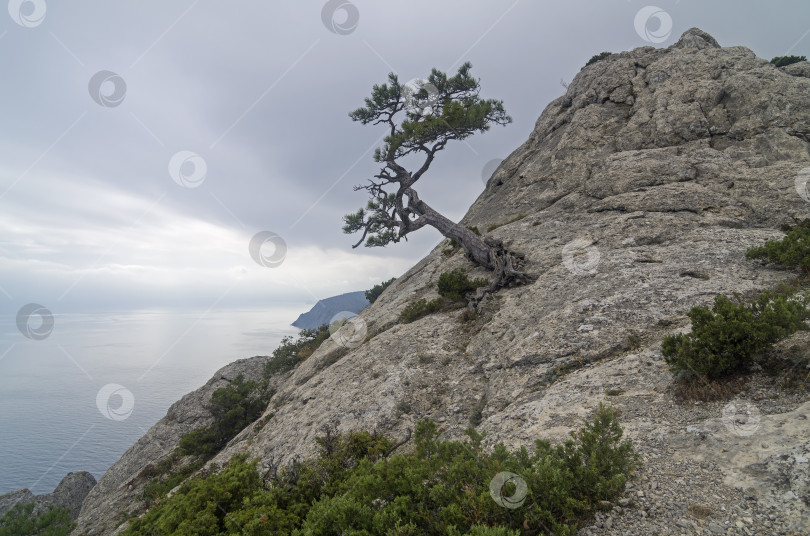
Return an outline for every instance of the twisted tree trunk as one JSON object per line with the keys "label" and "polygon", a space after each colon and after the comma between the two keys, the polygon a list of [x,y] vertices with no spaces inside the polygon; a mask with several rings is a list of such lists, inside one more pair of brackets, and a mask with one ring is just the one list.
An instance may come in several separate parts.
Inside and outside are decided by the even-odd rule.
{"label": "twisted tree trunk", "polygon": [[524,256],[507,251],[500,240],[490,237],[481,237],[469,229],[450,220],[419,199],[415,196],[410,199],[409,207],[418,214],[420,219],[424,218],[425,223],[435,228],[444,236],[452,239],[460,244],[469,260],[492,271],[494,276],[489,285],[478,289],[475,293],[468,296],[468,309],[477,310],[490,294],[504,287],[527,284],[535,280],[530,276],[522,271],[525,261]]}

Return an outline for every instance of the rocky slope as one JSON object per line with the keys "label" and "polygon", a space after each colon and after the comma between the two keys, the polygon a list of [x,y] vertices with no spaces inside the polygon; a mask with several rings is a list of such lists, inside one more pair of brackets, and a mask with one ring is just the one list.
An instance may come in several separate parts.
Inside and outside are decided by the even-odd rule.
{"label": "rocky slope", "polygon": [[[352,326],[369,334],[363,343],[334,336],[287,377],[282,378],[266,414],[274,414],[264,425],[247,427],[213,461],[221,464],[240,451],[260,458],[263,465],[309,456],[324,424],[335,423],[339,430],[375,429],[401,439],[425,415],[442,424],[443,438],[457,438],[472,421],[488,433],[487,444],[530,445],[538,437],[561,440],[604,399],[620,409],[627,436],[633,440],[645,463],[617,509],[599,516],[582,534],[810,534],[810,434],[808,392],[787,392],[773,379],[755,375],[736,400],[679,406],[668,388],[671,378],[660,352],[661,337],[690,327],[685,313],[694,305],[708,304],[716,294],[760,291],[795,276],[745,259],[746,248],[780,236],[780,226],[809,216],[801,170],[810,167],[810,67],[806,62],[779,70],[744,47],[721,48],[712,37],[694,28],[668,49],[647,47],[612,55],[581,70],[564,95],[547,105],[528,140],[502,163],[463,220],[505,241],[509,248],[526,255],[528,271],[538,276],[535,284],[500,291],[475,324],[461,324],[456,313],[438,313],[409,324],[398,323],[399,312],[415,299],[436,297],[434,284],[440,273],[463,266],[476,276],[487,275],[459,255],[445,256],[443,243],[388,288]],[[124,510],[132,510],[139,485],[133,478],[148,464],[175,445],[181,433],[206,421],[201,405],[216,384],[187,396],[106,474],[84,502],[76,534],[110,534]],[[807,354],[807,336],[800,333],[779,347],[800,356]],[[190,420],[178,420],[178,405],[187,410]]]}
{"label": "rocky slope", "polygon": [[93,475],[85,471],[67,473],[53,492],[48,494],[35,495],[26,488],[13,491],[0,496],[0,517],[17,504],[26,504],[35,503],[33,513],[37,514],[51,507],[63,508],[68,510],[71,518],[75,520],[79,514],[83,501],[97,482]]}

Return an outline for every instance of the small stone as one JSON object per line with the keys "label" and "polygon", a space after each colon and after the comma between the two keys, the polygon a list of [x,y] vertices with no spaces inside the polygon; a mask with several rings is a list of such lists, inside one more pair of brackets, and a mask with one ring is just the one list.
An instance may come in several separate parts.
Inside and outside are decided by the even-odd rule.
{"label": "small stone", "polygon": [[593,325],[589,324],[584,324],[580,326],[579,325],[578,331],[581,332],[588,332],[593,331],[594,327]]}

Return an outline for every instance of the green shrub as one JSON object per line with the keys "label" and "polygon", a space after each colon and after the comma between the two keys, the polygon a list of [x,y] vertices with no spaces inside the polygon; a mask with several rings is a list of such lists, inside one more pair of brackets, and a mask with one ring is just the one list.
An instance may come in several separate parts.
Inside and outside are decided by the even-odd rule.
{"label": "green shrub", "polygon": [[588,66],[597,62],[611,55],[613,53],[606,51],[605,51],[591,57],[584,66]]}
{"label": "green shrub", "polygon": [[[318,438],[319,455],[313,460],[295,463],[283,469],[269,472],[264,481],[256,471],[256,460],[248,461],[246,455],[235,456],[221,473],[192,478],[171,497],[131,523],[125,535],[178,534],[325,535],[441,535],[508,536],[545,534],[574,535],[578,526],[600,507],[599,501],[610,500],[623,492],[627,478],[638,462],[630,442],[621,440],[622,431],[612,410],[601,405],[593,417],[562,444],[552,447],[549,442],[537,440],[533,455],[524,447],[510,453],[502,443],[487,454],[480,445],[484,436],[470,427],[467,441],[440,441],[436,424],[427,419],[417,423],[412,453],[388,456],[395,443],[382,435],[365,432],[338,434],[328,428],[326,436]],[[527,484],[525,501],[514,509],[498,506],[489,489],[495,475],[505,471],[515,473]],[[500,492],[506,498],[512,497],[517,488],[509,481]]]}
{"label": "green shrub", "polygon": [[793,55],[789,56],[778,56],[769,61],[777,67],[781,67],[802,61],[807,61],[807,58],[804,56],[798,56]]}
{"label": "green shrub", "polygon": [[806,219],[794,226],[786,228],[786,235],[783,239],[766,241],[764,245],[759,247],[753,247],[747,250],[746,257],[750,259],[765,259],[769,262],[779,264],[788,269],[799,268],[806,275],[810,275],[810,219]]}
{"label": "green shrub", "polygon": [[[160,499],[198,470],[205,464],[206,458],[201,458],[188,464],[175,469],[171,468],[163,474],[157,476],[148,482],[144,488],[142,493],[143,497],[149,501],[155,501]],[[169,458],[175,465],[179,460],[177,455]]]}
{"label": "green shrub", "polygon": [[400,316],[401,321],[404,323],[410,323],[429,314],[439,311],[445,306],[445,302],[441,297],[430,301],[428,301],[424,298],[417,300],[405,307]]}
{"label": "green shrub", "polygon": [[265,365],[264,373],[265,379],[273,375],[283,373],[293,369],[302,361],[309,357],[320,346],[322,342],[329,338],[330,332],[328,325],[323,325],[315,329],[302,329],[298,335],[298,339],[294,340],[291,336],[287,336],[282,339],[279,347],[274,350],[271,358]]}
{"label": "green shrub", "polygon": [[776,341],[806,327],[804,321],[810,314],[803,299],[792,298],[784,294],[765,292],[754,301],[745,303],[736,295],[733,301],[722,295],[717,296],[711,310],[707,307],[693,307],[688,315],[692,323],[692,331],[687,334],[679,334],[666,337],[662,344],[662,352],[673,373],[681,372],[711,379],[716,379],[747,368],[752,362],[754,356]]}
{"label": "green shrub", "polygon": [[49,507],[46,511],[33,515],[34,503],[16,504],[0,518],[0,536],[23,536],[27,535],[46,536],[66,536],[75,528],[76,523],[71,520],[69,511],[64,508]]}
{"label": "green shrub", "polygon": [[257,419],[265,409],[272,394],[266,390],[266,384],[262,385],[254,381],[246,381],[241,373],[227,386],[215,390],[211,397],[209,408],[214,418],[213,423],[185,434],[181,439],[178,445],[178,452],[182,455],[201,455],[210,457],[218,452],[234,437],[249,424]]}
{"label": "green shrub", "polygon": [[481,278],[470,280],[467,275],[465,270],[461,269],[456,269],[449,272],[442,273],[438,280],[437,288],[440,295],[448,298],[454,301],[459,301],[463,300],[466,294],[480,287],[487,286],[490,282],[485,278]]}
{"label": "green shrub", "polygon": [[365,296],[369,303],[374,303],[384,290],[394,282],[397,278],[392,278],[389,280],[376,285],[371,289],[365,291]]}

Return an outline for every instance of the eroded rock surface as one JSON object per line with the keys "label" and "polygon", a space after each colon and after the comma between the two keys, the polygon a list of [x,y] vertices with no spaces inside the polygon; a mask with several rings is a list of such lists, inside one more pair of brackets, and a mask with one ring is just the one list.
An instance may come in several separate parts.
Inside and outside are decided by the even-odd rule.
{"label": "eroded rock surface", "polygon": [[71,518],[75,520],[78,516],[85,498],[97,482],[93,475],[85,471],[68,473],[51,494],[35,495],[27,489],[16,490],[0,496],[0,517],[17,504],[24,504],[35,503],[33,514],[45,511],[50,507],[64,508],[68,510]]}
{"label": "eroded rock surface", "polygon": [[[500,224],[490,233],[527,258],[527,270],[538,277],[533,285],[501,290],[475,324],[461,324],[456,313],[437,313],[407,325],[398,322],[400,311],[416,299],[436,297],[435,283],[442,272],[464,266],[476,277],[488,275],[458,254],[444,255],[445,242],[400,278],[360,315],[371,337],[348,352],[331,338],[282,382],[266,413],[274,416],[262,427],[248,427],[212,461],[220,464],[244,451],[268,464],[311,455],[323,425],[334,422],[341,431],[370,428],[402,439],[423,416],[440,422],[444,438],[459,438],[471,421],[487,432],[487,444],[531,445],[535,438],[562,439],[602,401],[608,400],[622,410],[622,422],[646,464],[628,490],[625,509],[601,515],[582,534],[810,534],[810,523],[799,507],[807,498],[807,397],[800,396],[777,408],[751,394],[748,400],[761,409],[761,438],[741,440],[720,423],[726,403],[679,407],[666,388],[671,379],[660,353],[661,337],[690,327],[685,313],[693,306],[708,304],[716,294],[760,292],[795,275],[744,259],[747,248],[781,236],[780,226],[808,217],[807,193],[795,184],[799,171],[810,166],[810,81],[802,64],[779,70],[744,47],[721,48],[708,34],[694,28],[668,49],[644,47],[610,56],[582,69],[563,95],[546,106],[529,139],[503,162],[462,222],[483,229]],[[79,523],[87,534],[107,534],[117,513],[130,507],[133,495],[125,486],[145,464],[166,454],[182,433],[207,422],[201,405],[220,382],[216,378],[205,388],[186,397],[109,471],[85,502]]]}

